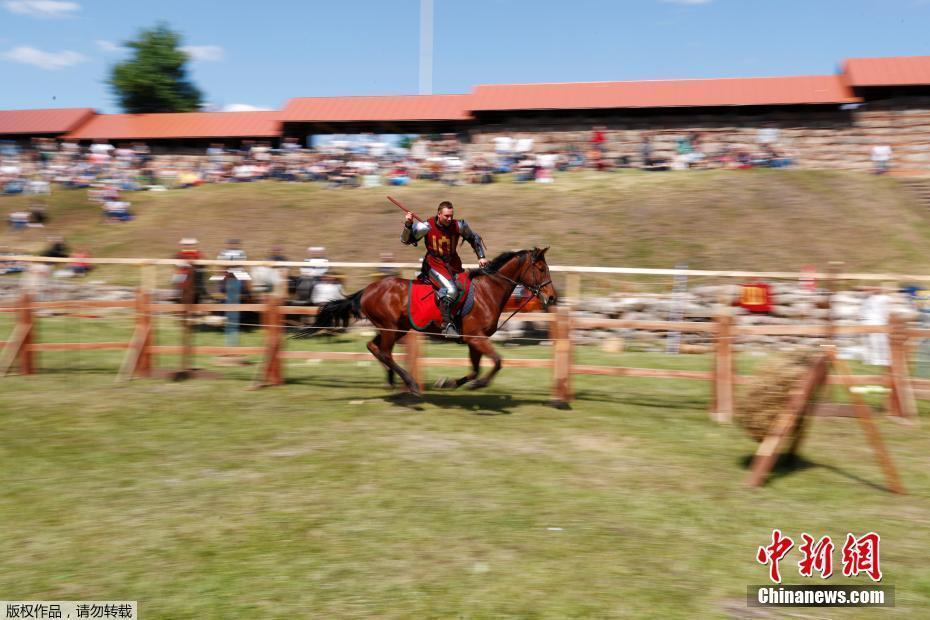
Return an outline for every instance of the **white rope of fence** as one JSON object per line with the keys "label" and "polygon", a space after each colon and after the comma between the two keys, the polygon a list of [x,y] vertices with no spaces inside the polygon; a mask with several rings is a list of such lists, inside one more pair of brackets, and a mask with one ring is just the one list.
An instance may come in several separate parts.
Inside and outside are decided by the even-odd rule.
{"label": "white rope of fence", "polygon": [[[756,278],[778,280],[808,278],[823,280],[930,282],[930,275],[912,274],[866,273],[799,272],[793,271],[764,272],[756,271],[672,269],[592,266],[567,266],[551,265],[550,271],[556,273],[649,275],[654,276],[673,276],[735,278]],[[233,260],[200,259],[191,261],[178,259],[111,258],[56,258],[27,255],[11,255],[2,257],[2,261],[12,261],[38,263],[73,263],[77,260],[83,263],[99,265],[128,265],[132,266],[163,265],[172,265],[176,266],[189,264],[223,266],[261,266],[274,268],[297,267],[306,267],[307,263],[303,261]],[[398,262],[357,262],[329,261],[329,268],[370,269],[384,268],[405,269],[419,269],[422,263]],[[478,265],[468,264],[464,268],[474,268]]]}

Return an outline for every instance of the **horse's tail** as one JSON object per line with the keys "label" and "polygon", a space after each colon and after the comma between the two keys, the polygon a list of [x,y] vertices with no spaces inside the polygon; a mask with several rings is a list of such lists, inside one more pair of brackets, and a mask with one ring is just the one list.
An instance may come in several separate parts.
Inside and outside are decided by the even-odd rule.
{"label": "horse's tail", "polygon": [[361,300],[364,290],[363,289],[342,300],[327,302],[319,308],[313,327],[315,331],[321,328],[327,328],[346,327],[352,318],[357,319],[361,318]]}

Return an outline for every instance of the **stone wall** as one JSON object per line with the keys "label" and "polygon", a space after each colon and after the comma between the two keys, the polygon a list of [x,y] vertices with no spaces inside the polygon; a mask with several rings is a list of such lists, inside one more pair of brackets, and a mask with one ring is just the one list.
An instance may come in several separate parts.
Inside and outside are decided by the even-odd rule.
{"label": "stone wall", "polygon": [[499,118],[479,118],[470,133],[472,151],[493,152],[493,139],[498,136],[533,137],[535,152],[565,149],[573,145],[584,146],[589,143],[593,126],[605,126],[609,154],[629,156],[634,165],[640,165],[639,146],[644,135],[651,135],[655,157],[674,158],[677,139],[696,133],[701,134],[704,153],[713,153],[724,145],[735,151],[759,152],[760,129],[773,128],[778,130],[777,149],[791,157],[798,166],[809,168],[866,170],[871,168],[870,151],[874,144],[889,144],[894,150],[893,168],[897,170],[930,172],[930,97],[908,97],[867,103],[854,110],[844,110],[837,106],[813,109],[775,109],[753,112],[743,108],[721,111],[696,111],[693,115],[683,111],[664,113],[625,113],[616,110],[605,114],[588,111],[576,115],[536,113],[522,115],[516,113]]}
{"label": "stone wall", "polygon": [[[684,294],[616,294],[611,296],[582,299],[575,307],[575,316],[648,321],[669,321],[674,311],[685,321],[712,322],[721,311],[720,298],[735,299],[740,293],[740,285],[707,285],[694,288]],[[770,314],[755,314],[738,307],[730,308],[737,326],[768,325],[783,325],[826,326],[831,314],[836,325],[861,325],[861,305],[869,293],[857,290],[840,291],[831,295],[824,291],[807,291],[792,284],[776,283],[772,285],[774,305]],[[621,348],[629,348],[664,351],[669,333],[664,331],[614,328],[574,330],[573,337],[578,344],[602,344],[608,341],[622,341]],[[821,343],[824,339],[816,337],[753,335],[739,337],[734,348],[762,353]],[[501,341],[544,334],[544,326],[523,321],[517,316],[505,326],[504,332],[494,336]],[[713,334],[684,333],[679,336],[684,350],[691,352],[710,352],[714,342]],[[902,315],[907,321],[916,321],[919,316],[908,296],[896,293],[889,296],[889,312]],[[841,335],[838,339],[842,349],[852,349],[861,345],[862,337]]]}

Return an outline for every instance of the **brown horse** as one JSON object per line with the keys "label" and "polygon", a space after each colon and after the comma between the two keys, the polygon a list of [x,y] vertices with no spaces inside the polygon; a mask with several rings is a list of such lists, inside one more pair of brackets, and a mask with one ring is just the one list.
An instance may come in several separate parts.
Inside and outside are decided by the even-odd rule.
{"label": "brown horse", "polygon": [[[503,253],[494,259],[486,268],[470,270],[474,292],[474,303],[471,311],[461,319],[461,340],[468,346],[472,368],[471,372],[458,380],[441,380],[436,386],[455,388],[469,382],[472,389],[486,387],[501,368],[502,360],[490,342],[490,336],[496,332],[500,316],[506,303],[517,285],[522,285],[541,301],[544,307],[556,301],[557,294],[552,283],[545,257],[546,249],[534,249]],[[321,307],[314,327],[321,328],[345,325],[351,317],[367,317],[378,330],[377,335],[367,344],[368,350],[387,368],[389,384],[393,385],[395,372],[400,376],[412,394],[420,395],[419,387],[413,377],[394,360],[392,352],[394,346],[412,327],[408,312],[409,280],[396,277],[389,277],[373,283],[344,300],[328,303]],[[478,378],[481,358],[486,355],[493,360],[494,366],[483,378]]]}

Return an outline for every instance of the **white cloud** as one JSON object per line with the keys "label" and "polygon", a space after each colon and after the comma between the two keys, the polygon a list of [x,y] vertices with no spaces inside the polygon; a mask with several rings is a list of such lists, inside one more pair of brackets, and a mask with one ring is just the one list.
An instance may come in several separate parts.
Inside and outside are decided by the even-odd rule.
{"label": "white cloud", "polygon": [[200,45],[198,46],[184,46],[180,49],[189,56],[192,60],[199,61],[221,61],[224,57],[224,50],[221,46],[213,45]]}
{"label": "white cloud", "polygon": [[54,18],[61,17],[66,17],[71,15],[80,9],[80,5],[76,2],[65,0],[4,0],[3,5],[9,12],[36,17]]}
{"label": "white cloud", "polygon": [[223,112],[236,112],[259,111],[271,111],[272,108],[257,106],[241,103],[234,103],[226,105],[222,109]]}
{"label": "white cloud", "polygon": [[68,50],[57,52],[48,52],[28,46],[18,46],[2,54],[2,58],[11,61],[34,66],[46,70],[56,70],[68,67],[86,61],[87,57],[80,53]]}
{"label": "white cloud", "polygon": [[105,40],[95,40],[97,47],[106,52],[113,53],[125,51],[126,48],[118,44],[111,41]]}

